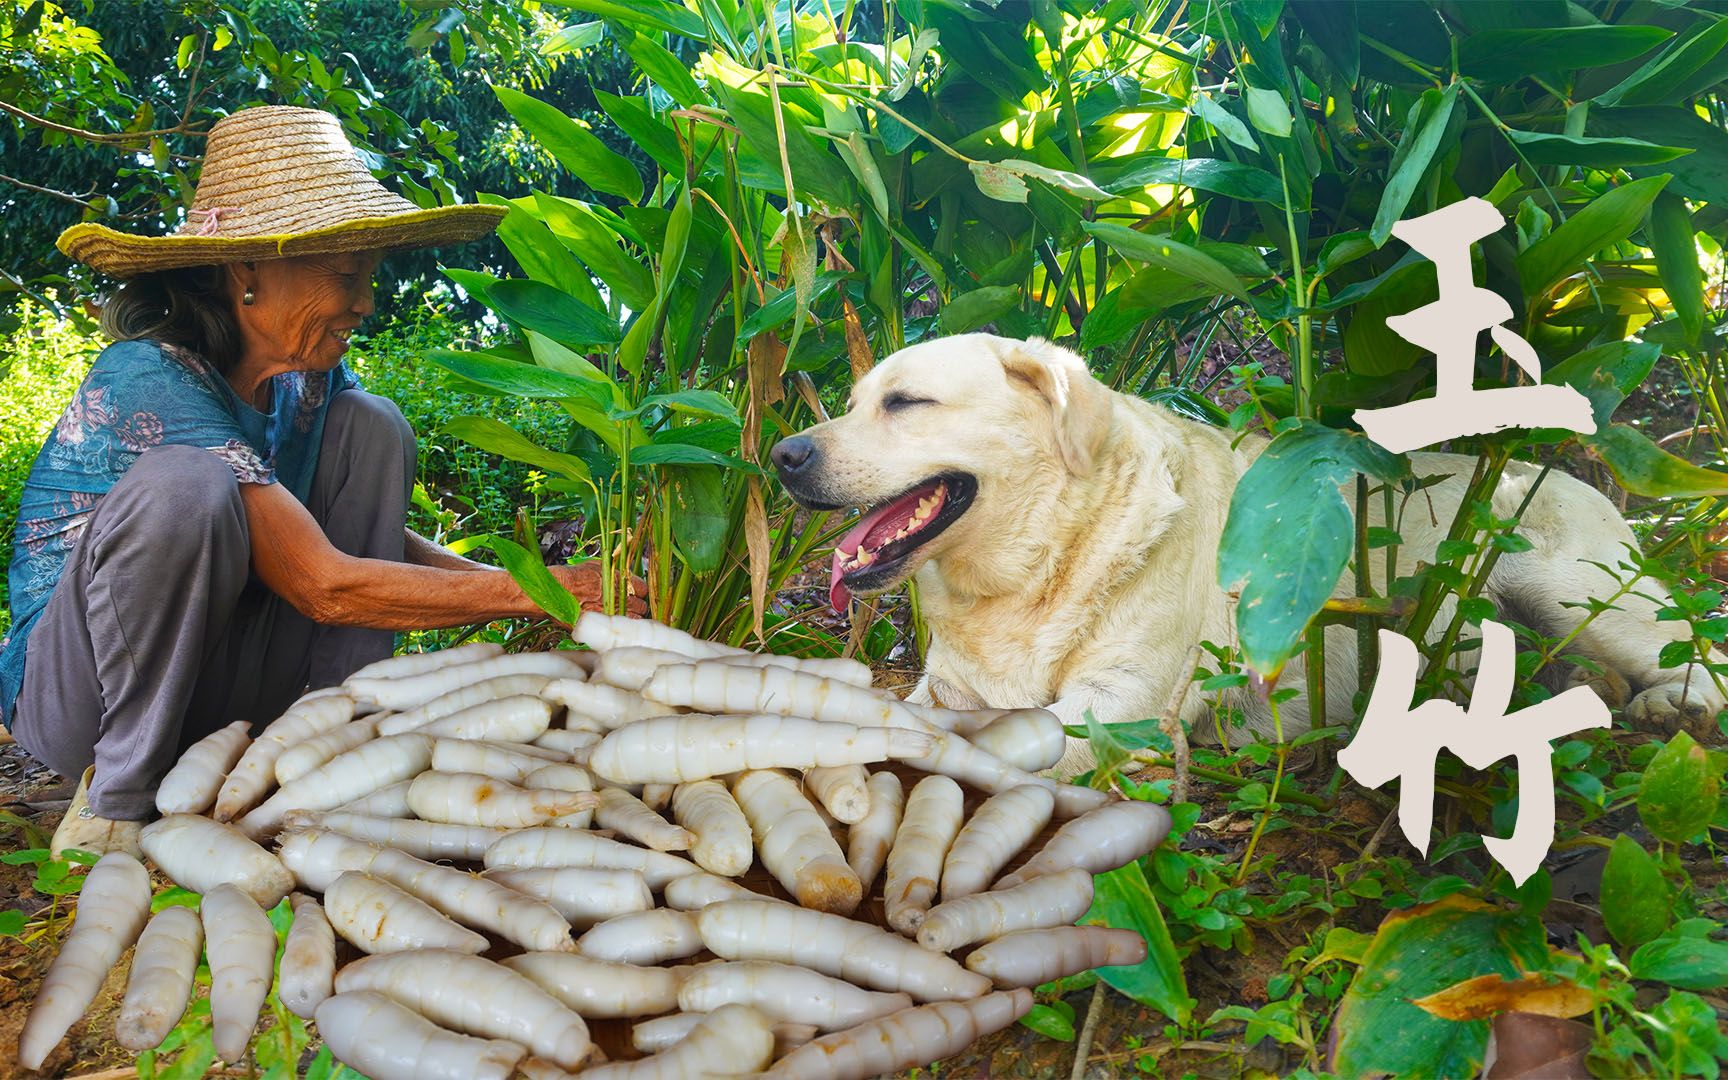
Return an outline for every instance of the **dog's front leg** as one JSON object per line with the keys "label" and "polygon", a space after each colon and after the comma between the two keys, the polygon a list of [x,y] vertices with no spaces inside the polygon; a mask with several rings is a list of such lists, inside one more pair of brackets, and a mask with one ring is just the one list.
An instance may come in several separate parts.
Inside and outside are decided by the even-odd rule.
{"label": "dog's front leg", "polygon": [[[1136,721],[1155,714],[1157,707],[1140,699],[1144,693],[1136,694],[1134,684],[1125,681],[1120,684],[1090,682],[1085,684],[1065,687],[1055,702],[1047,707],[1066,728],[1085,730],[1089,713],[1098,723],[1106,725]],[[1069,736],[1065,755],[1050,772],[1055,776],[1064,780],[1093,768],[1097,763],[1088,739]]]}

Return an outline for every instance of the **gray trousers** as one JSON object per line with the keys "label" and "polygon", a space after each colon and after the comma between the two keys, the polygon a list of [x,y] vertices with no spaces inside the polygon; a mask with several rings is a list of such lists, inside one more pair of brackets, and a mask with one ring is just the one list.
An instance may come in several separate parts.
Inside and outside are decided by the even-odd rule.
{"label": "gray trousers", "polygon": [[[260,729],[307,689],[338,684],[355,669],[393,653],[392,631],[317,625],[251,577],[248,525],[237,481],[228,466],[207,450],[163,445],[144,452],[96,506],[30,639],[13,732],[18,744],[61,775],[73,777],[96,765],[89,801],[95,814],[115,820],[145,820],[152,814],[157,784],[187,746],[228,723],[244,718]],[[358,557],[402,561],[416,456],[414,434],[392,401],[362,391],[344,391],[331,401],[309,502],[310,511],[336,549]]]}

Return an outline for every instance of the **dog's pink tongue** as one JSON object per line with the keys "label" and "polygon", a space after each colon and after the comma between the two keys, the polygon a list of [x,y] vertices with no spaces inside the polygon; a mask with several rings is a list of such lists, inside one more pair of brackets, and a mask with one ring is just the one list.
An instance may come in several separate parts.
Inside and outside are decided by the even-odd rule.
{"label": "dog's pink tongue", "polygon": [[843,615],[847,613],[852,594],[842,581],[843,572],[842,565],[846,557],[836,548],[832,559],[830,601],[834,610]]}
{"label": "dog's pink tongue", "polygon": [[836,545],[832,556],[830,603],[836,611],[843,614],[847,612],[852,594],[842,581],[845,565],[863,546],[871,530],[906,500],[900,499],[865,512],[854,527],[845,534]]}

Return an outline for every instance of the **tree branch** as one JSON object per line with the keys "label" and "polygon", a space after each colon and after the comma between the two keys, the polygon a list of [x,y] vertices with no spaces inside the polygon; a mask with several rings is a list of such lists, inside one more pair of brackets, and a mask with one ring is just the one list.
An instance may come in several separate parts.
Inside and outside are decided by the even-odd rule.
{"label": "tree branch", "polygon": [[63,125],[33,114],[6,101],[0,99],[0,110],[34,125],[89,141],[107,145],[125,145],[141,140],[173,134],[201,136],[206,132],[189,129],[183,124],[170,128],[139,132],[115,133],[104,133]]}
{"label": "tree branch", "polygon": [[0,181],[12,184],[21,188],[43,194],[87,208],[89,204],[88,200],[94,196],[94,191],[85,196],[77,196],[64,192],[32,184],[4,174],[0,174]]}

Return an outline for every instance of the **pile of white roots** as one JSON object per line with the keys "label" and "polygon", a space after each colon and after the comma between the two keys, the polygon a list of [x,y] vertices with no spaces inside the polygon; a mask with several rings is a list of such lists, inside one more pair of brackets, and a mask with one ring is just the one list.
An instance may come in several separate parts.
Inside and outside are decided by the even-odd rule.
{"label": "pile of white roots", "polygon": [[[173,905],[150,917],[151,878],[136,859],[110,853],[89,872],[72,927],[33,1005],[20,1041],[20,1062],[35,1069],[88,1007],[113,966],[136,944],[115,1038],[136,1052],[157,1046],[186,1011],[201,953],[208,959],[214,1047],[225,1062],[242,1060],[274,978],[282,1005],[309,1020],[338,1059],[375,1080],[530,1078],[868,1077],[942,1060],[1027,1013],[1035,985],[1093,968],[1144,962],[1146,945],[1135,932],[1074,924],[1091,906],[1094,876],[1145,855],[1169,832],[1163,809],[1034,775],[1061,757],[1065,732],[1045,710],[958,712],[914,705],[871,687],[868,668],[850,660],[804,660],[736,651],[650,622],[585,614],[573,635],[590,650],[507,655],[488,643],[388,659],[300,700],[253,739],[243,720],[195,744],[165,779],[142,848],[168,879],[202,895],[199,911]],[[586,1022],[627,1020],[639,1060],[605,1062]],[[292,921],[278,971],[268,910],[292,894]],[[1053,820],[1063,822],[1039,849],[1021,858]],[[899,775],[928,774],[905,791]]]}

